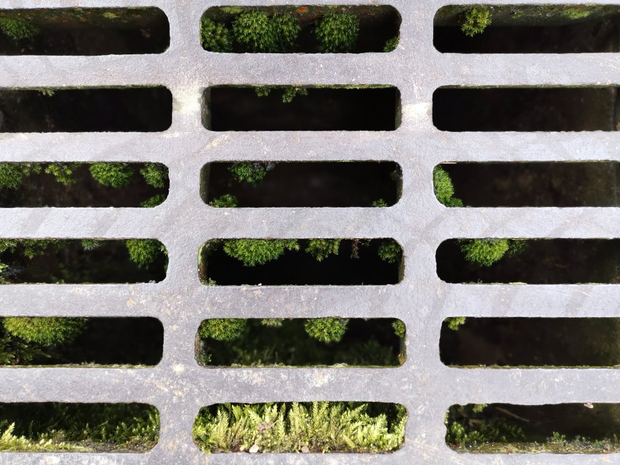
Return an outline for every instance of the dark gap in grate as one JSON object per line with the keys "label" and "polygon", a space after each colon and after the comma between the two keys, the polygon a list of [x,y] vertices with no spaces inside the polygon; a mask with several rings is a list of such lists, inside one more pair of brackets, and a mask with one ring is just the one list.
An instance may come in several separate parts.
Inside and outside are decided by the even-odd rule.
{"label": "dark gap in grate", "polygon": [[521,132],[544,131],[616,131],[616,87],[504,87],[470,88],[443,87],[436,90],[433,95],[433,123],[439,130],[455,132],[472,131],[476,132],[495,131],[512,131]]}
{"label": "dark gap in grate", "polygon": [[206,128],[215,131],[287,131],[298,130],[321,131],[391,131],[397,129],[400,124],[400,93],[397,88],[389,86],[331,86],[327,87],[307,86],[215,86],[205,90],[204,97],[205,108],[203,121]]}
{"label": "dark gap in grate", "polygon": [[204,285],[378,285],[395,284],[401,281],[403,272],[402,249],[398,243],[392,239],[288,239],[284,240],[266,239],[220,239],[207,242],[202,248],[199,255],[199,275]]}
{"label": "dark gap in grate", "polygon": [[512,283],[545,284],[620,283],[620,239],[497,239],[451,239],[443,242],[436,251],[437,271],[439,278],[450,283]]}
{"label": "dark gap in grate", "polygon": [[14,133],[19,132],[153,132],[164,131],[170,127],[172,119],[172,94],[166,87],[154,86],[148,87],[104,88],[52,88],[30,89],[0,89],[0,132]]}
{"label": "dark gap in grate", "polygon": [[463,323],[455,327],[452,318],[445,321],[442,327],[440,343],[440,355],[443,363],[450,366],[474,367],[479,366],[504,367],[611,367],[620,365],[620,348],[617,343],[620,336],[620,318],[493,318],[467,317]]}
{"label": "dark gap in grate", "polygon": [[0,208],[13,207],[153,207],[162,203],[167,198],[169,186],[167,168],[163,164],[149,163],[131,163],[103,162],[93,163],[62,162],[58,163],[0,163]]}
{"label": "dark gap in grate", "polygon": [[349,402],[332,401],[328,402],[286,402],[255,404],[215,404],[201,409],[194,423],[193,432],[194,440],[203,452],[210,453],[232,452],[271,453],[295,452],[300,453],[325,453],[354,452],[363,453],[392,452],[403,446],[407,413],[406,408],[399,404],[375,402]]}
{"label": "dark gap in grate", "polygon": [[202,171],[202,196],[204,201],[215,206],[232,206],[232,203],[226,204],[224,200],[235,200],[234,206],[241,207],[365,207],[394,205],[399,199],[402,174],[399,164],[392,162],[369,162],[347,161],[325,162],[258,162],[216,162],[205,165]]}
{"label": "dark gap in grate", "polygon": [[167,251],[159,241],[151,239],[106,240],[94,239],[75,240],[59,239],[1,239],[0,244],[0,284],[41,283],[51,283],[62,284],[159,282],[165,278],[167,265]]}
{"label": "dark gap in grate", "polygon": [[204,320],[198,330],[197,359],[203,366],[250,367],[280,366],[372,366],[379,367],[400,366],[405,359],[404,342],[405,324],[399,320],[383,318],[364,319],[332,318],[294,319],[283,318],[257,319],[218,319]]}
{"label": "dark gap in grate", "polygon": [[84,403],[35,402],[31,403],[0,403],[0,434],[12,452],[95,452],[99,453],[122,452],[144,453],[152,449],[158,441],[160,425],[159,411],[154,406],[137,403]]}
{"label": "dark gap in grate", "polygon": [[[616,5],[594,5],[582,4],[560,5],[515,5],[451,5],[443,7],[437,11],[434,21],[434,45],[438,51],[446,53],[606,53],[619,51],[620,31],[620,7]],[[490,24],[483,26],[490,19]]]}
{"label": "dark gap in grate", "polygon": [[[201,24],[201,41],[204,49],[215,52],[250,53],[342,53],[387,52],[394,50],[398,42],[401,17],[397,10],[390,6],[382,5],[320,6],[316,5],[300,6],[282,6],[260,7],[213,7],[208,9],[203,16]],[[248,38],[258,38],[250,42]]]}
{"label": "dark gap in grate", "polygon": [[545,405],[483,404],[454,405],[449,408],[446,420],[447,433],[445,442],[452,448],[461,453],[526,453],[583,454],[620,452],[620,442],[616,433],[620,424],[620,404],[583,402],[579,403],[549,404]]}
{"label": "dark gap in grate", "polygon": [[614,207],[620,205],[618,197],[620,192],[617,181],[620,170],[620,163],[612,161],[584,161],[582,162],[482,162],[444,163],[439,166],[448,173],[454,187],[454,197],[460,199],[465,207]]}
{"label": "dark gap in grate", "polygon": [[155,318],[143,317],[102,318],[98,317],[87,318],[75,317],[6,317],[0,319],[0,365],[11,366],[83,366],[104,365],[109,367],[144,366],[153,366],[158,364],[162,357],[164,332],[161,322]]}
{"label": "dark gap in grate", "polygon": [[138,54],[164,53],[170,43],[169,20],[160,8],[148,8],[69,8],[47,9],[10,9],[0,10],[0,55],[87,55]]}

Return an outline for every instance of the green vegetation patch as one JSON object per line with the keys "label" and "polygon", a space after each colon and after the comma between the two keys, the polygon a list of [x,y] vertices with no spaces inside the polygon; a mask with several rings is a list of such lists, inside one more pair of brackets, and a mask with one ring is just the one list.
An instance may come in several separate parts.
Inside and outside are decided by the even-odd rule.
{"label": "green vegetation patch", "polygon": [[292,403],[242,404],[223,404],[202,408],[193,426],[194,439],[203,452],[275,452],[321,453],[334,452],[356,452],[373,453],[394,451],[402,446],[407,415],[405,407],[395,404],[368,404],[349,402],[326,402]]}

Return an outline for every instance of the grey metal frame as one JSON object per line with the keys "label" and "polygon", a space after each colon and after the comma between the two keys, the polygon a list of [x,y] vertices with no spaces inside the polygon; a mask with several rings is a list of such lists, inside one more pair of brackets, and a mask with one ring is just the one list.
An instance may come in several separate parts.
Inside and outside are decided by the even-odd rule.
{"label": "grey metal frame", "polygon": [[[445,133],[433,128],[431,114],[432,92],[442,85],[571,85],[620,84],[620,66],[616,54],[518,55],[454,55],[437,53],[432,44],[433,15],[446,1],[392,0],[403,18],[400,47],[390,54],[330,55],[219,54],[204,52],[199,43],[199,18],[210,5],[286,5],[284,0],[44,0],[7,0],[2,8],[158,6],[169,16],[172,46],[165,54],[91,57],[0,57],[0,87],[166,85],[174,95],[173,126],[164,133],[6,134],[0,135],[1,161],[158,161],[170,167],[170,194],[165,204],[152,209],[54,208],[0,210],[0,238],[157,238],[167,246],[170,256],[167,279],[157,284],[111,285],[8,285],[0,287],[1,316],[150,316],[160,318],[166,331],[163,361],[152,369],[62,368],[0,368],[0,402],[143,402],[155,405],[162,415],[159,445],[147,454],[0,454],[0,464],[261,464],[362,463],[391,464],[499,463],[600,464],[599,456],[458,455],[444,444],[444,414],[450,404],[504,402],[531,404],[570,402],[620,402],[620,371],[611,369],[464,370],[445,367],[438,358],[440,325],[445,316],[618,316],[620,287],[612,285],[457,285],[443,283],[436,275],[435,250],[444,239],[459,237],[504,237],[611,238],[619,236],[620,210],[612,208],[511,208],[447,209],[435,200],[432,183],[432,168],[442,161],[579,160],[617,159],[620,133]],[[223,402],[300,401],[305,400],[385,401],[406,404],[409,412],[405,446],[394,454],[229,454],[203,455],[192,441],[191,426],[200,406]],[[194,335],[201,320],[212,317],[315,317],[336,315],[354,317],[400,317],[407,325],[407,360],[402,367],[383,369],[320,368],[204,369],[194,359]],[[209,287],[200,284],[197,272],[198,250],[208,239],[231,237],[335,237],[394,238],[405,248],[405,280],[393,286]],[[394,207],[373,209],[345,208],[213,209],[202,202],[199,193],[201,167],[209,161],[244,160],[395,160],[403,169],[403,197]],[[222,84],[392,84],[402,91],[402,125],[395,132],[327,132],[213,133],[201,125],[201,95],[206,86]],[[304,0],[302,4],[370,4],[376,1]],[[620,463],[619,455],[611,455],[608,463]]]}

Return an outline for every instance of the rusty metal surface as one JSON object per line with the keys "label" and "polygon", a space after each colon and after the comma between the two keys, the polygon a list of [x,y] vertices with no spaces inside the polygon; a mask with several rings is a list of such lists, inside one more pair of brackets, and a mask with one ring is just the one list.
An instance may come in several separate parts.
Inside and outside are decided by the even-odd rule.
{"label": "rusty metal surface", "polygon": [[[222,5],[285,5],[281,0],[233,0],[222,2],[181,0],[7,0],[2,8],[155,6],[167,13],[171,28],[171,47],[165,54],[85,57],[0,57],[0,87],[166,85],[174,94],[173,126],[163,133],[0,134],[0,161],[147,161],[164,163],[170,168],[170,195],[164,204],[153,209],[53,208],[0,210],[0,238],[157,238],[165,244],[170,254],[167,278],[159,284],[109,285],[9,285],[0,287],[1,316],[150,316],[160,318],[166,331],[163,361],[152,369],[64,368],[0,368],[0,402],[60,401],[73,402],[143,402],[155,405],[162,415],[159,445],[147,454],[0,454],[0,465],[55,464],[343,464],[366,463],[389,464],[587,464],[602,463],[599,456],[460,455],[445,446],[445,411],[451,403],[503,403],[620,402],[620,371],[609,369],[462,370],[445,367],[439,360],[439,332],[445,316],[619,316],[620,288],[612,285],[459,285],[443,283],[436,275],[435,250],[444,239],[459,237],[619,238],[620,210],[613,208],[489,208],[447,209],[435,200],[432,183],[432,167],[443,161],[616,160],[620,149],[619,133],[446,133],[433,128],[431,112],[432,91],[443,85],[569,85],[620,84],[620,66],[616,54],[516,55],[444,55],[433,49],[433,15],[448,2],[391,0],[402,16],[400,47],[390,54],[328,55],[219,54],[204,52],[199,43],[199,18],[208,7]],[[405,404],[409,412],[405,446],[397,453],[377,455],[229,454],[203,455],[192,441],[191,426],[200,406],[222,402],[306,401],[312,400],[388,401]],[[321,317],[398,317],[407,324],[407,360],[402,367],[382,369],[320,368],[201,369],[194,360],[194,336],[201,319],[216,317]],[[233,237],[330,237],[396,238],[405,249],[405,279],[392,286],[209,287],[201,285],[197,272],[198,250],[208,239]],[[403,196],[395,206],[380,209],[342,208],[213,209],[200,199],[199,173],[205,162],[241,160],[394,160],[403,168]],[[201,96],[207,86],[223,84],[364,84],[390,84],[399,87],[403,106],[401,127],[393,132],[328,132],[214,133],[201,126]],[[373,2],[344,0],[338,4],[377,4]],[[619,455],[605,456],[609,463],[620,463]],[[323,0],[307,0],[304,4],[334,4]]]}

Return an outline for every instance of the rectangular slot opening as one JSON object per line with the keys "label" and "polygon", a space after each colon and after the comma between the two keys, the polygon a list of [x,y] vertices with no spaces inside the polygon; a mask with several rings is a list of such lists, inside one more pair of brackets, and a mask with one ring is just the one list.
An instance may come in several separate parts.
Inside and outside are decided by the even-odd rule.
{"label": "rectangular slot opening", "polygon": [[2,441],[0,450],[11,452],[89,452],[104,453],[121,452],[144,453],[155,447],[159,438],[160,421],[158,409],[148,404],[132,403],[68,403],[47,402],[43,403],[0,403],[0,434]]}
{"label": "rectangular slot opening", "polygon": [[170,42],[169,23],[167,17],[160,8],[65,8],[43,9],[8,9],[0,10],[0,55],[84,55],[145,54],[163,53],[168,47]]}
{"label": "rectangular slot opening", "polygon": [[272,7],[212,7],[207,10],[201,19],[201,42],[204,49],[212,52],[231,53],[344,53],[389,52],[395,49],[398,44],[401,17],[395,8],[385,5],[318,6],[314,5],[302,6],[283,6]]}
{"label": "rectangular slot opening", "polygon": [[403,267],[401,246],[394,239],[219,239],[207,242],[202,248],[199,255],[199,275],[203,284],[224,286],[235,285],[377,285],[396,284],[402,280]]}
{"label": "rectangular slot opening", "polygon": [[204,96],[205,107],[204,124],[207,129],[214,131],[389,131],[397,129],[400,124],[400,93],[396,87],[380,85],[375,86],[217,86],[206,89]]}
{"label": "rectangular slot opening", "polygon": [[163,327],[160,321],[154,318],[140,317],[106,318],[60,317],[0,317],[0,366],[63,366],[78,367],[89,366],[126,367],[141,367],[157,365],[161,359],[163,348]]}
{"label": "rectangular slot opening", "polygon": [[473,162],[439,164],[434,173],[435,193],[439,201],[447,206],[484,207],[615,207],[620,206],[620,187],[616,181],[620,172],[620,163],[613,161],[585,161],[581,162],[495,162],[481,163]]}
{"label": "rectangular slot opening", "polygon": [[157,163],[121,163],[113,162],[81,163],[77,162],[35,163],[0,163],[0,208],[15,207],[35,208],[40,207],[154,207],[165,201],[169,190],[168,170],[165,165]]}
{"label": "rectangular slot opening", "polygon": [[253,367],[286,366],[302,367],[311,366],[333,366],[344,367],[349,366],[382,367],[399,366],[405,361],[404,345],[405,325],[401,320],[383,318],[367,319],[329,318],[298,319],[282,318],[260,319],[209,319],[202,322],[199,328],[196,358],[201,365],[208,367]]}
{"label": "rectangular slot opening", "polygon": [[368,403],[331,401],[333,402],[288,402],[253,404],[215,404],[201,409],[194,423],[193,432],[195,442],[203,452],[210,453],[243,452],[256,453],[365,453],[392,452],[403,446],[407,413],[406,408],[399,404],[372,402]]}
{"label": "rectangular slot opening", "polygon": [[616,131],[617,87],[503,87],[469,88],[443,87],[436,90],[433,95],[433,122],[435,127],[443,131],[456,132],[477,132],[500,131],[523,132],[548,131]]}
{"label": "rectangular slot opening", "polygon": [[159,282],[165,278],[167,265],[167,251],[161,242],[151,239],[106,240],[100,239],[69,240],[65,239],[1,239],[0,244],[0,284],[43,283],[68,284],[86,284]]}
{"label": "rectangular slot opening", "polygon": [[620,263],[620,239],[523,239],[485,238],[483,239],[451,239],[443,242],[438,248],[436,253],[437,271],[439,278],[449,283],[568,284],[603,283],[608,284],[620,283],[620,275],[617,268]]}
{"label": "rectangular slot opening", "polygon": [[441,331],[440,348],[441,361],[448,366],[461,367],[550,367],[620,367],[620,348],[617,343],[620,332],[620,318],[508,318],[454,317],[445,320]]}
{"label": "rectangular slot opening", "polygon": [[0,89],[0,132],[8,133],[29,132],[163,132],[170,127],[172,120],[172,94],[166,87],[154,86],[152,87],[102,88],[78,88],[5,89]]}
{"label": "rectangular slot opening", "polygon": [[394,205],[399,200],[402,180],[402,174],[399,164],[392,162],[367,162],[347,161],[325,162],[272,162],[253,161],[249,162],[214,162],[203,166],[201,191],[204,202],[216,207],[385,207]]}
{"label": "rectangular slot opening", "polygon": [[619,7],[615,5],[572,4],[558,5],[500,5],[486,4],[484,5],[451,5],[443,7],[437,11],[434,21],[434,45],[437,50],[444,53],[607,53],[619,51],[620,33],[620,20]]}
{"label": "rectangular slot opening", "polygon": [[620,442],[616,434],[620,420],[620,404],[586,402],[542,405],[484,404],[453,405],[449,408],[446,421],[446,444],[457,452],[466,453],[506,454],[515,453],[587,454],[600,453],[606,454],[620,451]]}

